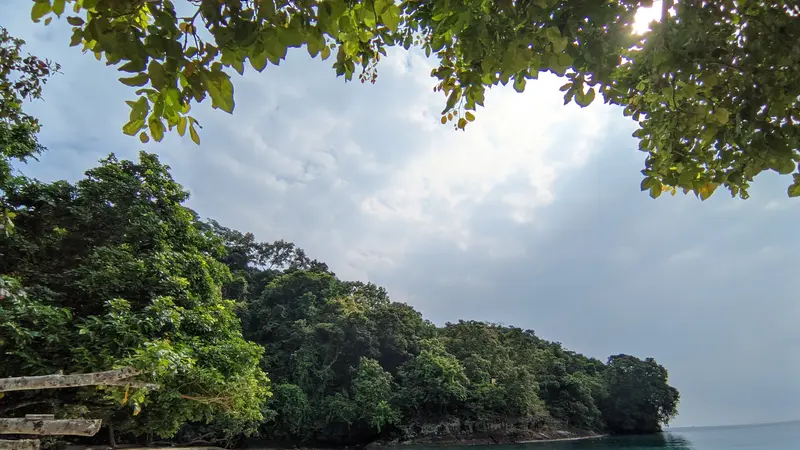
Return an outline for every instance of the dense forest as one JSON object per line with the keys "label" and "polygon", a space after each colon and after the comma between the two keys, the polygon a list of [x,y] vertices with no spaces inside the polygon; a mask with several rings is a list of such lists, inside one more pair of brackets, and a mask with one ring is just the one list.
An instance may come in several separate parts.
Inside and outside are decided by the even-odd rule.
{"label": "dense forest", "polygon": [[138,367],[157,388],[110,387],[8,393],[0,401],[0,416],[13,417],[33,412],[103,418],[118,442],[203,441],[233,446],[247,435],[290,445],[352,445],[413,436],[427,428],[448,429],[455,420],[462,431],[501,429],[503,423],[534,430],[578,430],[601,433],[656,433],[677,413],[678,391],[667,384],[667,371],[653,360],[615,354],[605,362],[564,349],[561,344],[541,339],[531,330],[474,321],[461,321],[437,327],[409,305],[391,301],[385,290],[373,284],[341,280],[327,267],[288,241],[260,242],[253,235],[227,228],[183,206],[189,195],[154,154],[140,153],[138,161],[121,160],[111,155],[74,184],[63,181],[48,183],[6,172],[0,187],[6,213],[13,213],[13,228],[0,235],[0,377],[98,371],[123,366]]}

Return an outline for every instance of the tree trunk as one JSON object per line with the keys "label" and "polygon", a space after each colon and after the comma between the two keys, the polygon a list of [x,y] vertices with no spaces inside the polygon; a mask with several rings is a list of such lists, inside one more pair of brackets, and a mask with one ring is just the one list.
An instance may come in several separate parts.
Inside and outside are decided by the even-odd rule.
{"label": "tree trunk", "polygon": [[20,439],[22,440],[0,440],[0,450],[40,450],[40,441],[38,440]]}
{"label": "tree trunk", "polygon": [[99,430],[102,424],[102,420],[67,419],[59,420],[41,420],[18,418],[2,418],[0,421],[0,434],[46,435],[94,436]]}
{"label": "tree trunk", "polygon": [[135,387],[153,388],[157,386],[133,380],[125,381],[127,379],[140,374],[138,370],[129,367],[110,371],[67,375],[59,374],[40,376],[6,378],[0,379],[0,392],[27,390],[50,389],[66,388],[97,385],[125,385],[130,384]]}
{"label": "tree trunk", "polygon": [[114,431],[113,426],[110,420],[109,420],[107,425],[108,431],[108,433],[109,445],[112,450],[116,449],[116,445]]}

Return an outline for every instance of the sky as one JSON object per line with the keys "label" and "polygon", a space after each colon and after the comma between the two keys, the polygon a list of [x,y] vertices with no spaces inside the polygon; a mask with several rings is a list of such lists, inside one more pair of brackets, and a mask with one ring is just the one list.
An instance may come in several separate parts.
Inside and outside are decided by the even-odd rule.
{"label": "sky", "polygon": [[758,176],[749,200],[732,199],[722,188],[707,202],[681,195],[653,200],[638,189],[645,158],[631,134],[637,126],[617,108],[596,102],[586,109],[563,105],[558,78],[546,76],[528,84],[524,95],[503,87],[492,89],[466,133],[438,123],[446,98],[434,91],[430,71],[435,63],[417,52],[392,51],[380,64],[377,84],[345,83],[326,62],[312,61],[303,49],[292,51],[283,65],[234,77],[236,108],[233,115],[211,110],[207,102],[193,110],[203,126],[200,146],[171,135],[161,142],[144,145],[121,132],[134,91],[118,82],[115,70],[69,46],[70,29],[62,19],[47,27],[30,22],[28,7],[0,1],[0,16],[12,34],[27,40],[30,53],[60,61],[63,71],[45,86],[45,100],[28,108],[44,124],[40,140],[50,150],[23,172],[44,180],[75,180],[110,152],[133,159],[139,150],[156,152],[193,196],[187,204],[201,214],[266,241],[285,239],[294,242],[345,279],[369,281],[386,287],[394,300],[409,303],[438,325],[461,319],[491,321],[535,330],[540,336],[601,360],[618,353],[655,358],[669,370],[670,382],[682,392],[677,426],[723,425],[800,419],[800,306],[794,281],[800,244],[794,228],[800,219],[800,201],[786,197],[789,178],[768,174]]}

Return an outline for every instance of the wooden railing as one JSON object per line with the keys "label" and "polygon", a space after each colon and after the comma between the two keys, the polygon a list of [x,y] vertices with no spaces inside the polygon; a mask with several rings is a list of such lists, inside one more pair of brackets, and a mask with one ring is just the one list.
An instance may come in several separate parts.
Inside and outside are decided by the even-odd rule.
{"label": "wooden railing", "polygon": [[[129,379],[141,373],[133,368],[124,368],[110,371],[68,375],[58,374],[42,376],[18,377],[0,379],[0,393],[13,391],[55,389],[89,386],[124,386],[153,388],[153,385]],[[21,418],[0,418],[0,435],[68,436],[94,436],[100,429],[102,425],[102,419],[57,419],[51,414],[43,414],[37,415],[31,414]],[[0,450],[39,450],[40,443],[39,439],[18,439],[14,440],[0,440]]]}

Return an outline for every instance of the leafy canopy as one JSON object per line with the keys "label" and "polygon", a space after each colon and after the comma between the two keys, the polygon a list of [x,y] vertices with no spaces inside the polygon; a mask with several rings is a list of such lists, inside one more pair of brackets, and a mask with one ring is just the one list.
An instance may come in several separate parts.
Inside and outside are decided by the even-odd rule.
{"label": "leafy canopy", "polygon": [[36,135],[41,127],[38,120],[22,111],[25,100],[36,100],[41,98],[42,88],[50,76],[59,70],[59,66],[47,60],[42,60],[32,55],[24,56],[22,49],[25,41],[12,37],[4,27],[0,26],[0,232],[7,234],[13,230],[13,220],[15,213],[6,206],[3,193],[3,186],[12,174],[12,160],[24,162],[30,158],[34,158],[45,149],[39,143]]}
{"label": "leafy canopy", "polygon": [[[7,203],[16,213],[16,233],[0,237],[0,337],[0,377],[100,371],[120,366],[134,366],[159,387],[152,392],[122,388],[102,390],[58,390],[35,394],[36,402],[50,404],[57,414],[69,408],[86,408],[113,423],[117,431],[137,436],[151,434],[170,438],[186,423],[224,418],[233,432],[251,432],[263,418],[262,408],[269,394],[269,381],[260,366],[264,348],[242,338],[241,320],[236,315],[234,302],[222,298],[221,286],[230,279],[229,269],[216,258],[224,250],[219,240],[195,227],[196,216],[181,204],[189,196],[154,155],[142,153],[138,162],[117,160],[113,155],[102,161],[100,166],[86,172],[86,177],[73,185],[65,181],[45,183],[18,176],[2,187],[7,193]],[[8,401],[12,404],[25,403],[26,392]]]}
{"label": "leafy canopy", "polygon": [[790,0],[663,0],[663,23],[642,36],[632,35],[631,28],[637,8],[652,6],[652,0],[598,0],[594,1],[538,0],[393,1],[389,0],[148,0],[131,2],[115,0],[35,0],[30,13],[34,22],[64,15],[68,5],[76,13],[65,18],[74,27],[70,45],[82,47],[126,74],[119,81],[136,89],[136,100],[127,101],[132,111],[123,131],[144,141],[159,140],[173,128],[199,144],[198,121],[189,114],[191,106],[210,96],[212,107],[231,113],[235,105],[230,69],[242,74],[248,64],[258,72],[285,59],[289,48],[304,47],[312,57],[332,58],[336,74],[350,81],[357,71],[361,81],[375,82],[380,58],[390,46],[419,47],[440,60],[432,74],[437,81],[434,90],[447,96],[441,120],[463,130],[475,118],[474,111],[483,104],[487,87],[510,84],[520,92],[544,71],[566,78],[564,100],[586,106],[600,95],[606,103],[618,105],[641,126],[636,132],[640,149],[648,154],[641,188],[654,197],[680,188],[705,200],[721,185],[744,199],[752,179],[766,169],[794,176],[788,195],[800,196],[799,142],[800,86],[795,82],[800,74],[800,7]]}

